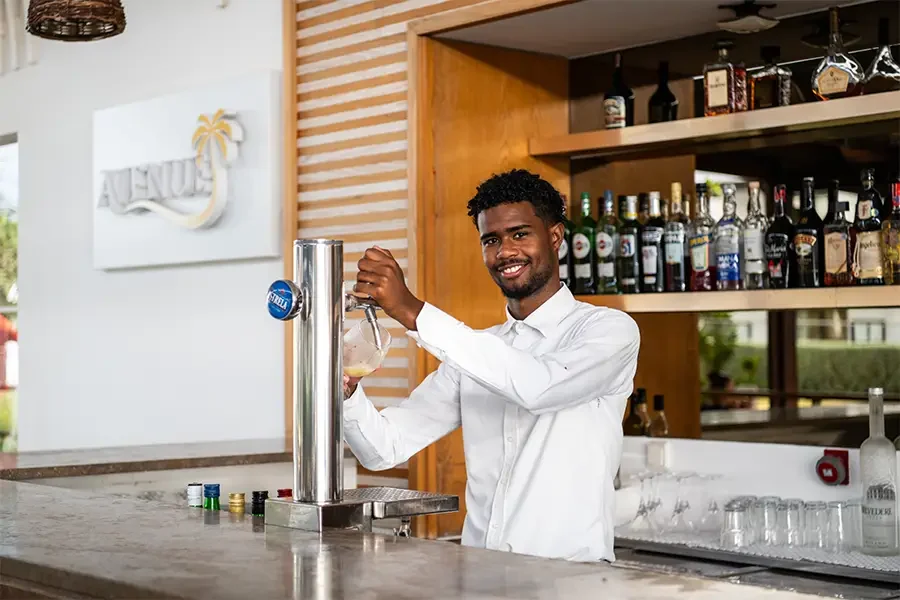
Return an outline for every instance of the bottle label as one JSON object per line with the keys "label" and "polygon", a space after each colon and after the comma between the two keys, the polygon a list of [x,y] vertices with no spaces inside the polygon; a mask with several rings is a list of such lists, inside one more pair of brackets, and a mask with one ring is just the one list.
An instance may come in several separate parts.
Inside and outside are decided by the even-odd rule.
{"label": "bottle label", "polygon": [[858,219],[863,220],[870,218],[872,216],[872,212],[873,204],[871,200],[860,200],[857,204],[857,215]]}
{"label": "bottle label", "polygon": [[711,71],[707,72],[705,78],[707,99],[707,107],[714,108],[728,106],[729,102],[729,84],[728,86],[729,75],[726,69]]}
{"label": "bottle label", "polygon": [[765,257],[763,239],[763,231],[759,229],[744,229],[744,235],[743,242],[745,265],[745,272],[752,274],[760,274],[764,272],[764,262]]}
{"label": "bottle label", "polygon": [[602,262],[597,264],[597,273],[599,278],[614,278],[614,268],[615,266],[613,262]]}
{"label": "bottle label", "polygon": [[683,231],[666,231],[663,238],[665,247],[665,262],[672,265],[683,264],[684,256],[684,240],[685,236]]}
{"label": "bottle label", "polygon": [[619,239],[619,256],[625,258],[629,258],[634,256],[636,251],[636,236],[633,234],[620,234]]}
{"label": "bottle label", "polygon": [[561,281],[565,281],[569,278],[568,269],[568,265],[563,263],[564,264],[560,264],[559,271],[559,276]]}
{"label": "bottle label", "polygon": [[691,237],[689,242],[691,253],[691,264],[693,272],[706,272],[709,268],[709,234],[704,234]]}
{"label": "bottle label", "polygon": [[[890,222],[889,228],[883,229],[883,248],[885,257],[886,267],[890,269],[893,273],[900,271],[900,230],[895,227],[894,223]],[[893,282],[898,283],[895,277]]]}
{"label": "bottle label", "polygon": [[645,283],[655,283],[658,271],[657,266],[659,247],[654,245],[642,247],[642,259],[644,278]]}
{"label": "bottle label", "polygon": [[596,240],[595,244],[596,248],[596,253],[598,258],[607,258],[612,255],[614,248],[613,238],[607,233],[599,230],[596,234]]}
{"label": "bottle label", "polygon": [[895,510],[896,494],[893,486],[888,482],[868,486],[862,502],[861,511],[862,539],[864,548],[881,549],[889,549],[896,548],[897,541],[896,537],[897,517]]}
{"label": "bottle label", "polygon": [[583,259],[588,256],[590,249],[590,243],[588,237],[581,233],[575,233],[573,237],[573,254],[576,259]]}
{"label": "bottle label", "polygon": [[736,226],[732,225],[720,228],[716,241],[716,256],[717,278],[720,281],[740,281],[739,258],[739,232]]}
{"label": "bottle label", "polygon": [[837,94],[845,92],[848,88],[850,76],[847,72],[834,66],[829,66],[823,72],[818,75],[816,80],[820,94],[825,95]]}
{"label": "bottle label", "polygon": [[588,263],[582,263],[574,265],[575,277],[577,279],[583,279],[587,280],[591,279],[591,265]]}
{"label": "bottle label", "polygon": [[825,235],[825,268],[826,272],[834,275],[841,274],[848,272],[848,266],[847,262],[848,252],[848,236],[842,232],[830,232]]}
{"label": "bottle label", "polygon": [[568,253],[568,244],[566,238],[564,237],[561,242],[558,252],[559,266],[559,276],[562,281],[566,281],[569,277],[567,261],[566,260]]}
{"label": "bottle label", "polygon": [[854,253],[854,275],[859,279],[883,278],[883,266],[881,242],[881,236],[879,231],[858,232]]}
{"label": "bottle label", "polygon": [[787,234],[771,233],[766,236],[765,251],[765,256],[768,266],[770,278],[777,279],[781,279],[786,276],[785,269],[785,265],[788,249],[788,238]]}
{"label": "bottle label", "polygon": [[607,129],[622,128],[626,127],[626,107],[625,98],[621,96],[607,96],[604,100],[603,104],[605,120],[605,126]]}
{"label": "bottle label", "polygon": [[799,259],[812,260],[813,252],[817,240],[816,236],[808,234],[802,233],[794,236],[794,249]]}

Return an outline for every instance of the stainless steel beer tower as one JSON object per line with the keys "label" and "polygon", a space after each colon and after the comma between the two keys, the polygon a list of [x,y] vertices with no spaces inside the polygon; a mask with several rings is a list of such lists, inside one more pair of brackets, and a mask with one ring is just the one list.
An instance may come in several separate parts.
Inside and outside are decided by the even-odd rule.
{"label": "stainless steel beer tower", "polygon": [[295,240],[294,245],[294,280],[278,280],[270,286],[267,299],[269,314],[279,320],[293,320],[294,353],[293,466],[293,499],[267,499],[265,520],[267,524],[317,531],[330,527],[371,530],[373,519],[398,517],[406,523],[412,515],[458,511],[458,497],[390,488],[343,489],[343,361],[342,344],[345,311],[364,310],[367,322],[374,328],[376,343],[381,344],[373,301],[343,292],[343,242],[338,240]]}

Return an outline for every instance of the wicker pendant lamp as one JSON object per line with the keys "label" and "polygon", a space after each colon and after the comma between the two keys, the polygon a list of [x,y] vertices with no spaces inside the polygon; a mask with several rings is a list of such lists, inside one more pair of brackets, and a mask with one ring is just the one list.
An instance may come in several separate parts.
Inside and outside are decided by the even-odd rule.
{"label": "wicker pendant lamp", "polygon": [[92,41],[111,37],[122,33],[126,26],[124,10],[120,0],[31,0],[28,9],[26,30],[33,35],[46,39],[66,41]]}

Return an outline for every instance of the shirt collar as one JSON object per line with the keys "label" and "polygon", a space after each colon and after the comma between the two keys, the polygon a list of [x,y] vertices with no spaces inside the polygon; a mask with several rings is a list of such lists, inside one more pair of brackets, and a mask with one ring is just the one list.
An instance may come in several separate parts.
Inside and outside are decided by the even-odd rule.
{"label": "shirt collar", "polygon": [[561,289],[523,320],[519,321],[512,316],[507,305],[506,312],[507,320],[501,327],[499,332],[501,335],[505,334],[518,322],[522,322],[537,330],[545,337],[549,337],[561,320],[571,312],[576,302],[574,297],[566,285],[561,284]]}

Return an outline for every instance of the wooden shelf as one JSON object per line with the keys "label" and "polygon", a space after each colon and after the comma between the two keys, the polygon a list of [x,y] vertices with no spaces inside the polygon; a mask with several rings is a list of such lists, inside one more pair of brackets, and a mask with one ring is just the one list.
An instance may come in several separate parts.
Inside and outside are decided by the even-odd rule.
{"label": "wooden shelf", "polygon": [[900,119],[900,90],[837,100],[816,102],[710,117],[683,119],[670,122],[642,125],[615,130],[602,130],[542,138],[534,138],[529,141],[529,152],[534,157],[565,156],[572,158],[600,157],[609,160],[625,160],[717,152],[781,145],[846,136],[849,132],[857,135],[890,131],[888,121]]}
{"label": "wooden shelf", "polygon": [[900,306],[900,286],[854,286],[856,287],[803,289],[662,293],[615,295],[595,295],[577,296],[578,300],[599,306],[605,306],[631,313],[733,312],[738,311],[889,307]]}

